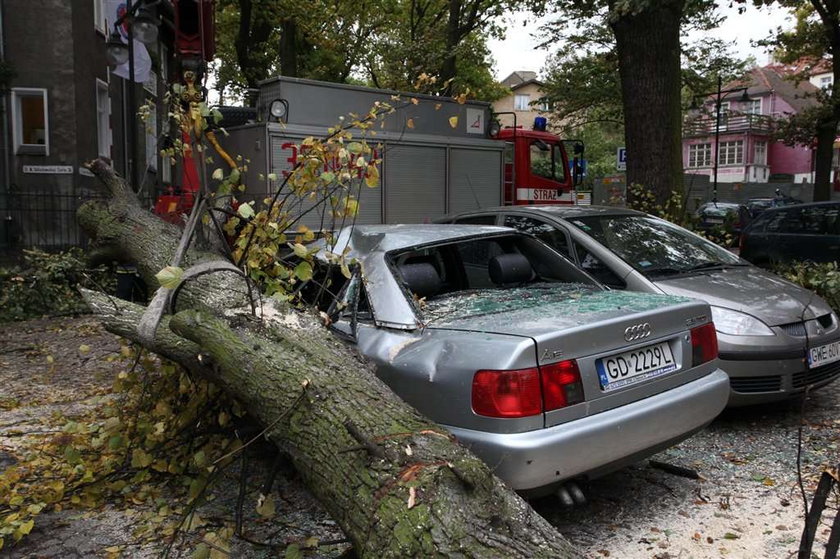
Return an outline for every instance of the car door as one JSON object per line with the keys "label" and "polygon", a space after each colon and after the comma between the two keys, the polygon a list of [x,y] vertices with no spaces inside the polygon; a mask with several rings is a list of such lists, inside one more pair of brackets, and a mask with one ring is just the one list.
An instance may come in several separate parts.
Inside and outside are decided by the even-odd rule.
{"label": "car door", "polygon": [[803,232],[801,208],[792,207],[784,209],[772,210],[765,213],[760,223],[750,230],[746,258],[751,262],[758,265],[763,265],[775,262],[797,258],[797,237]]}
{"label": "car door", "polygon": [[799,260],[810,260],[816,262],[836,261],[840,255],[840,222],[838,222],[838,206],[832,205],[820,205],[801,208],[801,229],[800,233],[788,241],[791,258]]}

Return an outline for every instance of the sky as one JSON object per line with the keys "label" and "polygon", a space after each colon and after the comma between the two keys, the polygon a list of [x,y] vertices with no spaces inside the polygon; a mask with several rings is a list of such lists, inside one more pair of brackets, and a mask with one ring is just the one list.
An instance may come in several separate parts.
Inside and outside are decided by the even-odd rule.
{"label": "sky", "polygon": [[[750,41],[765,38],[779,26],[786,28],[793,26],[793,17],[780,8],[758,9],[748,3],[745,14],[737,14],[737,8],[725,5],[720,10],[726,18],[721,27],[707,34],[729,41],[735,40],[735,53],[741,57],[754,56],[760,66],[769,63],[769,56],[763,49],[751,46]],[[540,73],[549,52],[535,47],[540,41],[530,36],[539,28],[539,22],[526,14],[518,13],[506,18],[508,29],[505,41],[491,40],[489,44],[495,62],[494,73],[496,79],[502,80],[515,71],[526,69]]]}

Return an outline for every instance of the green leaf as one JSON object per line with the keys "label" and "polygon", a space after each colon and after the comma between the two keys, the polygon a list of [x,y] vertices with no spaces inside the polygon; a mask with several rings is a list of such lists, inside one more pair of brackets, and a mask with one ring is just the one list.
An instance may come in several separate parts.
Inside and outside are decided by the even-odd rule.
{"label": "green leaf", "polygon": [[294,243],[292,246],[295,255],[300,258],[306,258],[308,254],[307,248],[303,245],[299,243]]}
{"label": "green leaf", "polygon": [[118,435],[109,438],[108,442],[108,446],[109,450],[117,450],[123,446],[123,440],[122,436]]}
{"label": "green leaf", "polygon": [[251,219],[255,214],[254,210],[249,203],[244,203],[239,206],[237,211],[238,215],[245,219]]}
{"label": "green leaf", "polygon": [[365,147],[363,143],[357,142],[350,142],[347,146],[347,150],[352,154],[359,154],[365,152]]}
{"label": "green leaf", "polygon": [[203,542],[198,544],[192,554],[192,559],[209,559],[210,555],[210,548],[207,544]]}
{"label": "green leaf", "polygon": [[167,266],[157,273],[155,276],[161,287],[169,289],[174,289],[180,284],[184,271],[182,268],[174,266]]}
{"label": "green leaf", "polygon": [[294,271],[294,275],[303,281],[307,281],[311,279],[313,275],[313,271],[311,265],[306,261],[300,263],[295,267]]}
{"label": "green leaf", "polygon": [[260,495],[257,503],[256,510],[257,513],[264,518],[270,518],[274,516],[276,510],[274,498],[270,493],[268,496]]}
{"label": "green leaf", "polygon": [[135,449],[132,454],[132,459],[131,463],[132,467],[139,468],[145,468],[149,466],[153,461],[153,457],[142,449]]}
{"label": "green leaf", "polygon": [[740,536],[731,532],[728,532],[724,534],[723,538],[729,540],[733,540],[738,539],[741,537]]}
{"label": "green leaf", "polygon": [[303,559],[303,554],[300,548],[297,544],[291,544],[286,548],[285,555],[285,559]]}

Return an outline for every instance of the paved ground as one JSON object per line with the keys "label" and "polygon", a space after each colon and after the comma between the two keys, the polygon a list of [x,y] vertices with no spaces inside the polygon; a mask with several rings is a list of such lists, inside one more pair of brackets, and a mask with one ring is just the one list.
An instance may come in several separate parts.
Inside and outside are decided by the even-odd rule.
{"label": "paved ground", "polygon": [[[533,502],[535,507],[588,556],[629,558],[741,558],[788,557],[796,551],[803,523],[803,506],[795,471],[800,424],[802,428],[802,467],[804,488],[809,496],[824,466],[840,462],[840,382],[809,396],[803,409],[799,402],[728,411],[697,436],[656,456],[656,460],[696,470],[703,479],[688,479],[640,464],[586,485],[589,505],[565,510],[552,497]],[[115,339],[102,331],[91,318],[0,324],[0,471],[11,461],[24,433],[38,430],[40,419],[56,411],[69,414],[87,405],[110,384],[116,368],[104,358],[119,349]],[[17,547],[0,551],[0,557],[102,557],[108,547],[121,546],[124,557],[152,557],[161,555],[161,545],[133,545],[131,533],[138,523],[139,511],[104,509],[84,512],[69,510],[42,516],[31,536]],[[272,543],[275,547],[262,547],[236,541],[232,557],[265,557],[282,555],[287,544],[315,537],[323,543],[315,556],[336,557],[346,549],[346,544],[322,545],[327,541],[342,539],[341,531],[294,477],[281,477],[276,486],[277,515],[270,521],[261,521],[252,513],[259,483],[264,479],[268,462],[256,454],[246,488],[246,529],[252,539]],[[239,472],[231,470],[200,513],[208,522],[221,525],[232,520],[239,491]],[[194,534],[178,541],[169,557],[190,557],[201,536]],[[829,530],[823,524],[818,535],[824,543]],[[84,344],[92,348],[83,354],[77,349]]]}

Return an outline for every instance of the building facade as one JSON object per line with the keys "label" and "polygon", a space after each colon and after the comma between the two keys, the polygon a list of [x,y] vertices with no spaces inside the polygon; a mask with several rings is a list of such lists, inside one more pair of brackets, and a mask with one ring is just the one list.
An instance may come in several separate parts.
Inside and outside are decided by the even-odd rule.
{"label": "building facade", "polygon": [[809,146],[787,146],[771,137],[774,121],[788,115],[797,113],[815,101],[812,96],[817,89],[807,81],[797,83],[785,78],[789,70],[779,65],[770,65],[765,67],[752,69],[745,81],[724,85],[723,90],[746,87],[746,97],[739,91],[726,94],[721,98],[720,121],[715,139],[716,123],[715,96],[706,99],[703,107],[689,114],[683,127],[683,165],[686,173],[713,176],[717,158],[717,181],[721,183],[813,182],[813,148]]}
{"label": "building facade", "polygon": [[532,71],[517,71],[512,73],[500,83],[511,89],[511,94],[504,97],[493,103],[493,109],[500,123],[504,127],[520,126],[524,128],[532,128],[535,118],[539,116],[547,116],[548,107],[542,99],[542,82],[537,79],[537,74]]}
{"label": "building facade", "polygon": [[[59,249],[84,243],[84,239],[76,224],[75,211],[84,200],[102,195],[96,181],[85,167],[84,163],[101,156],[111,159],[117,172],[130,179],[136,190],[151,196],[166,177],[159,163],[157,141],[165,112],[161,104],[165,85],[161,77],[167,74],[166,26],[162,26],[161,40],[148,48],[153,70],[143,84],[115,76],[106,59],[106,40],[114,24],[107,21],[107,10],[114,5],[104,0],[42,0],[35,2],[24,0],[3,0],[0,4],[0,61],[5,72],[0,120],[2,151],[0,159],[0,251],[14,251],[27,248]],[[142,105],[147,105],[143,120],[136,116]]]}

